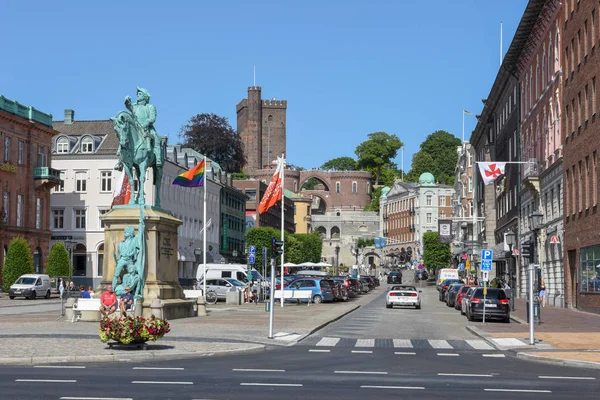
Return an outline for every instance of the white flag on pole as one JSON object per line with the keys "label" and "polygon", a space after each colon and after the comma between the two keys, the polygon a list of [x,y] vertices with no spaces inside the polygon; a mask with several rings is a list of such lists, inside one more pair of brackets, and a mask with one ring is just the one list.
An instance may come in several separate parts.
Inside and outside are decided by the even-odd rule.
{"label": "white flag on pole", "polygon": [[504,174],[505,170],[506,162],[487,162],[489,163],[482,162],[478,162],[479,168],[484,184],[486,185],[492,182],[501,175]]}

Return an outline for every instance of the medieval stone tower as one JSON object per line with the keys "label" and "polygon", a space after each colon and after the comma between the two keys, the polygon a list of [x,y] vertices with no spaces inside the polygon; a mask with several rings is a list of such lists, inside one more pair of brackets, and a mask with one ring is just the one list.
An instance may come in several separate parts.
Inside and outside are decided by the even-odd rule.
{"label": "medieval stone tower", "polygon": [[269,162],[286,153],[286,118],[287,100],[261,100],[261,87],[251,85],[248,89],[248,98],[241,101],[236,105],[237,119],[237,129],[241,136],[247,161],[245,168],[248,172],[268,168]]}

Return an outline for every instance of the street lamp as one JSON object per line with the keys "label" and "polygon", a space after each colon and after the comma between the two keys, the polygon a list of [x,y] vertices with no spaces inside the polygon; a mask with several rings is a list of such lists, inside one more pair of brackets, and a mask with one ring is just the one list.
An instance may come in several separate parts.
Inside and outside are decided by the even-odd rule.
{"label": "street lamp", "polygon": [[528,216],[529,226],[533,233],[534,242],[531,249],[532,254],[530,259],[534,261],[529,264],[529,313],[530,335],[530,345],[535,345],[534,332],[534,322],[541,324],[540,314],[539,293],[539,285],[534,285],[534,273],[539,266],[538,247],[538,233],[542,226],[543,214],[541,211],[537,210]]}
{"label": "street lamp", "polygon": [[515,282],[512,259],[513,259],[512,250],[513,252],[513,247],[516,243],[516,235],[512,230],[505,234],[506,243],[509,247],[509,254],[507,258],[507,264],[509,273],[510,289],[510,293],[511,311],[514,311],[515,309],[514,297],[516,292],[515,289]]}
{"label": "street lamp", "polygon": [[335,274],[337,277],[338,273],[339,263],[339,258],[340,246],[338,245],[336,245],[335,250],[336,257],[335,268]]}

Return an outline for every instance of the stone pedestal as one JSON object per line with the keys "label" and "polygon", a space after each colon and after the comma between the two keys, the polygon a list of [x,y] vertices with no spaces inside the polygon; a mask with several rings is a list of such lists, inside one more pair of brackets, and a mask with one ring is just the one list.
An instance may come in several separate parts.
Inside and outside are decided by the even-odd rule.
{"label": "stone pedestal", "polygon": [[[158,209],[147,206],[144,209],[146,227],[145,234],[145,252],[146,256],[145,275],[145,285],[143,291],[142,316],[150,317],[152,313],[150,306],[155,299],[159,299],[163,304],[163,317],[169,319],[193,317],[193,301],[184,299],[183,291],[178,280],[178,266],[177,262],[178,246],[177,228],[183,223],[170,214]],[[139,222],[140,208],[129,206],[116,206],[102,217],[105,227],[105,247],[102,283],[98,290],[103,291],[106,284],[112,282],[115,270],[115,254],[118,250],[118,243],[124,239],[124,230],[126,226],[133,226],[137,235]]]}

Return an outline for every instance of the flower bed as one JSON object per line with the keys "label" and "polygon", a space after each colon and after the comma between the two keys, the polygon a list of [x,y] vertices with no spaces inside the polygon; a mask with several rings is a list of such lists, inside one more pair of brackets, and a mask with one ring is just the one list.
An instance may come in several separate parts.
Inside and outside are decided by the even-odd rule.
{"label": "flower bed", "polygon": [[129,344],[135,342],[155,341],[163,337],[166,333],[170,332],[170,325],[166,319],[162,319],[152,316],[149,318],[139,317],[105,318],[101,320],[99,334],[101,342],[105,343],[110,339],[117,341],[123,344]]}

